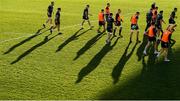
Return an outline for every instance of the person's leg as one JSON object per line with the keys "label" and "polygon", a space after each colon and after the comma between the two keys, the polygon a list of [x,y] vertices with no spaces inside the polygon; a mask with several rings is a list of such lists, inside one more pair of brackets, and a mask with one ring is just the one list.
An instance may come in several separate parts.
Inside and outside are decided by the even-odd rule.
{"label": "person's leg", "polygon": [[98,33],[102,33],[101,32],[100,30],[102,26],[100,24],[97,31]]}
{"label": "person's leg", "polygon": [[84,18],[81,24],[82,29],[85,22]]}
{"label": "person's leg", "polygon": [[91,28],[92,27],[90,21],[91,20],[87,20],[90,27]]}
{"label": "person's leg", "polygon": [[103,26],[103,32],[107,31],[106,30],[105,27],[105,23]]}
{"label": "person's leg", "polygon": [[155,41],[153,42],[154,46],[154,50],[155,49],[154,53],[157,54],[158,52],[157,42]]}
{"label": "person's leg", "polygon": [[122,37],[123,37],[121,33],[122,31],[122,26],[120,26],[119,32],[119,36]]}
{"label": "person's leg", "polygon": [[52,18],[50,20],[50,26],[53,27]]}
{"label": "person's leg", "polygon": [[143,53],[145,54],[143,55],[147,55],[147,50],[149,47],[151,43],[152,42],[148,41],[147,45],[146,45]]}
{"label": "person's leg", "polygon": [[132,42],[132,40],[133,30],[131,30],[130,37],[130,42]]}
{"label": "person's leg", "polygon": [[113,36],[116,37],[115,33],[116,34],[117,27],[116,25],[113,32]]}
{"label": "person's leg", "polygon": [[166,62],[170,61],[168,58],[168,48],[165,48],[164,51],[164,61],[168,61]]}
{"label": "person's leg", "polygon": [[138,43],[142,42],[139,40],[139,30],[137,30],[137,37],[136,35],[137,38],[136,40],[137,42]]}
{"label": "person's leg", "polygon": [[60,32],[60,24],[57,25],[58,33]]}

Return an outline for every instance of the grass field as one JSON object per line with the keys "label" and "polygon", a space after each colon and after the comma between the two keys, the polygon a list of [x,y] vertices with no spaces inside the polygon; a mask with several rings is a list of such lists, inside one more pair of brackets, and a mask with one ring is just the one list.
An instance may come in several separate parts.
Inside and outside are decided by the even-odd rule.
{"label": "grass field", "polygon": [[[178,26],[173,36],[173,37],[177,42],[170,50],[169,58],[173,61],[165,64],[160,57],[157,61],[152,54],[143,58],[142,53],[145,43],[135,44],[134,40],[132,44],[128,45],[130,24],[129,20],[132,14],[139,10],[141,14],[139,19],[140,35],[141,40],[143,40],[143,34],[146,23],[145,22],[145,16],[150,7],[151,3],[155,1],[159,7],[160,10],[164,10],[164,18],[167,23],[169,15],[174,7],[180,8],[180,4],[179,0],[110,0],[55,0],[55,8],[62,7],[61,20],[62,35],[58,35],[56,31],[45,40],[45,38],[49,33],[48,28],[41,30],[40,35],[35,35],[47,18],[46,14],[46,10],[51,0],[0,0],[0,99],[44,99],[48,100],[49,99],[180,99],[180,42],[180,35],[179,37],[180,30]],[[97,35],[96,31],[98,23],[97,20],[97,15],[101,8],[105,8],[107,2],[111,2],[111,10],[114,14],[118,8],[121,8],[124,17],[123,30],[123,38],[114,38],[110,46],[105,45],[106,34],[101,35]],[[87,25],[84,30],[79,30],[82,16],[82,12],[86,4],[90,4],[90,12],[94,15],[90,18],[94,26],[93,30],[89,30]],[[179,24],[180,22],[179,18],[175,21]],[[176,15],[179,17],[179,11]],[[167,24],[162,27],[165,28]]]}

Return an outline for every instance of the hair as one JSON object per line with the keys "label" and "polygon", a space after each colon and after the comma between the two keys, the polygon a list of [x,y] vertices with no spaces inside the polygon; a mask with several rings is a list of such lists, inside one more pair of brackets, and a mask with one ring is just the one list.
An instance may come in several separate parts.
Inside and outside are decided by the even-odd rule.
{"label": "hair", "polygon": [[88,7],[90,7],[90,5],[85,5]]}
{"label": "hair", "polygon": [[156,8],[157,9],[158,9],[157,5]]}
{"label": "hair", "polygon": [[160,13],[163,13],[163,10],[161,10]]}
{"label": "hair", "polygon": [[101,9],[102,13],[104,10],[105,9]]}
{"label": "hair", "polygon": [[114,13],[110,13],[110,16],[114,15],[112,14]]}
{"label": "hair", "polygon": [[52,1],[51,4],[54,4],[54,1]]}
{"label": "hair", "polygon": [[57,8],[57,10],[61,10],[61,8]]}
{"label": "hair", "polygon": [[136,14],[140,14],[140,12],[136,12]]}
{"label": "hair", "polygon": [[176,6],[174,9],[175,10],[177,10]]}
{"label": "hair", "polygon": [[107,5],[110,5],[110,3],[107,3]]}

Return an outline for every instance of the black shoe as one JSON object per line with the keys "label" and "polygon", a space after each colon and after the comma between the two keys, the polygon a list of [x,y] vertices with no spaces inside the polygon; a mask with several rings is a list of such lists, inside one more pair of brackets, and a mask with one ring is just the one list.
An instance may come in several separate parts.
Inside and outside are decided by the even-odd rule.
{"label": "black shoe", "polygon": [[130,40],[129,43],[132,43],[132,40]]}
{"label": "black shoe", "polygon": [[121,35],[118,36],[121,38],[123,38],[123,36]]}
{"label": "black shoe", "polygon": [[45,24],[43,24],[43,27],[46,28]]}
{"label": "black shoe", "polygon": [[51,35],[53,31],[52,30],[51,28],[50,31]]}
{"label": "black shoe", "polygon": [[63,33],[59,32],[58,35],[61,35]]}
{"label": "black shoe", "polygon": [[135,41],[138,43],[141,43],[141,41],[139,40]]}
{"label": "black shoe", "polygon": [[116,37],[118,36],[114,35],[112,36]]}

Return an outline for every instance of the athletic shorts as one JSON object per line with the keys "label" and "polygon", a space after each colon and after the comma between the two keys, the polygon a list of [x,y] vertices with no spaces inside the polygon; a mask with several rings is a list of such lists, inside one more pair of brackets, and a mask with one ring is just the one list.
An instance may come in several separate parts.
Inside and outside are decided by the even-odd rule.
{"label": "athletic shorts", "polygon": [[115,26],[121,26],[121,22],[120,21],[116,21],[115,24]]}
{"label": "athletic shorts", "polygon": [[55,21],[55,25],[60,25],[60,21],[56,20]]}
{"label": "athletic shorts", "polygon": [[52,13],[47,13],[48,18],[49,17],[52,17]]}
{"label": "athletic shorts", "polygon": [[156,27],[158,29],[162,29],[162,25],[161,24],[157,24]]}
{"label": "athletic shorts", "polygon": [[169,24],[175,24],[176,23],[174,19],[172,18],[169,19]]}
{"label": "athletic shorts", "polygon": [[137,24],[131,24],[131,30],[138,30],[139,28]]}
{"label": "athletic shorts", "polygon": [[107,27],[107,32],[112,33],[113,32],[113,28],[111,27]]}
{"label": "athletic shorts", "polygon": [[99,26],[104,26],[105,24],[105,22],[103,21],[99,21]]}
{"label": "athletic shorts", "polygon": [[165,42],[161,41],[161,47],[164,48],[168,48],[169,47],[169,43],[167,42]]}
{"label": "athletic shorts", "polygon": [[156,37],[149,37],[148,35],[148,40],[151,42],[155,42],[156,41]]}
{"label": "athletic shorts", "polygon": [[85,20],[89,20],[89,17],[83,16],[84,21]]}

